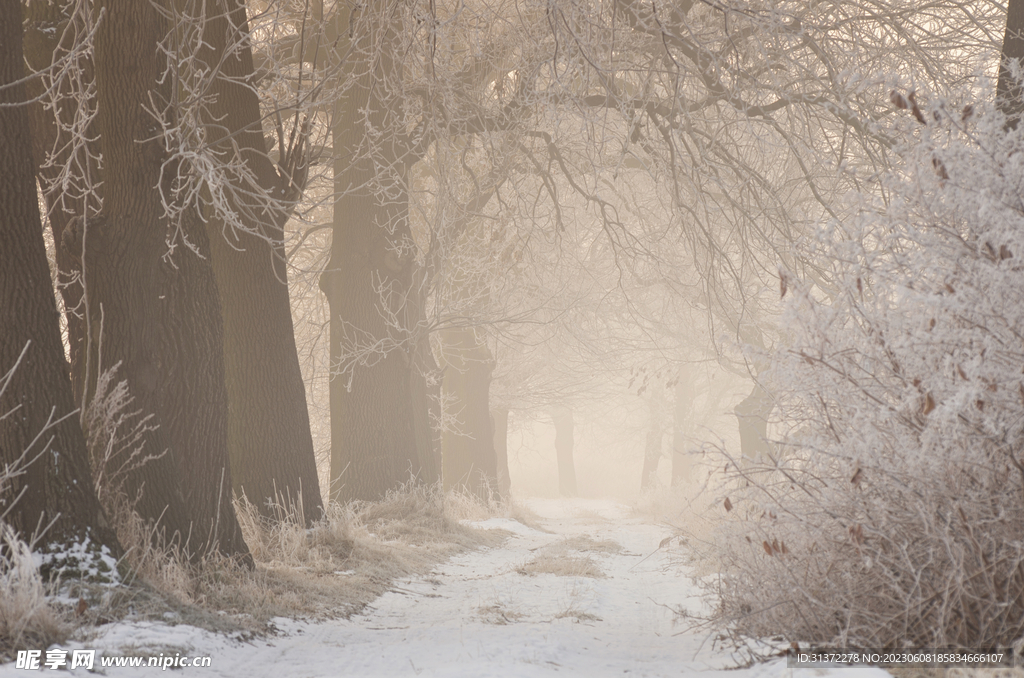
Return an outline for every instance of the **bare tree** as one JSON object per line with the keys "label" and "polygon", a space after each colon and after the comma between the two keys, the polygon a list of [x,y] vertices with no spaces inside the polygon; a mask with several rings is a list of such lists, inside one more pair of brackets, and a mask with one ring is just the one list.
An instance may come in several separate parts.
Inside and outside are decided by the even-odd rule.
{"label": "bare tree", "polygon": [[196,557],[212,549],[248,558],[231,502],[232,479],[227,448],[228,405],[224,378],[223,329],[214,274],[209,260],[210,244],[194,204],[178,202],[189,178],[174,155],[176,128],[166,125],[176,97],[162,54],[154,48],[167,37],[169,26],[164,13],[151,3],[99,3],[102,14],[95,41],[96,98],[99,112],[96,120],[103,156],[102,211],[80,214],[62,242],[80,257],[85,281],[90,372],[86,377],[86,400],[101,363],[119,364],[140,409],[154,415],[155,428],[146,435],[147,450],[167,453],[133,471],[127,485],[129,493],[142,495],[135,507],[145,519],[159,523],[169,539],[181,542]]}
{"label": "bare tree", "polygon": [[[271,504],[296,505],[309,522],[319,518],[323,508],[291,315],[284,250],[284,224],[305,187],[308,127],[298,106],[291,115],[287,131],[279,125],[277,163],[268,155],[252,51],[252,31],[246,15],[246,3],[236,0],[202,3],[181,0],[174,5],[174,29],[165,42],[182,103],[167,112],[176,118],[168,126],[194,127],[193,134],[179,133],[184,147],[178,152],[189,173],[201,187],[224,324],[224,349],[229,408],[228,437],[234,488],[270,516]],[[300,82],[294,96],[300,100],[307,93]]]}
{"label": "bare tree", "polygon": [[[20,2],[5,0],[0,3],[0,151],[5,159],[0,169],[0,462],[9,472],[24,466],[23,471],[3,484],[4,493],[0,498],[0,520],[12,526],[21,539],[30,540],[45,535],[38,547],[73,561],[76,544],[83,560],[99,555],[102,548],[111,556],[120,556],[120,548],[93,490],[86,442],[76,412],[61,340],[37,202],[24,81]],[[93,564],[61,562],[61,566],[72,566],[86,573]]]}

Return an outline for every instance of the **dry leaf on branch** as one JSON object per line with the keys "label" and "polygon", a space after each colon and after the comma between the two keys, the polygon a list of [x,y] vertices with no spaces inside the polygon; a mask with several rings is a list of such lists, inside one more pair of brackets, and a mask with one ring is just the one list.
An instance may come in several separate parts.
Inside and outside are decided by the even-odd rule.
{"label": "dry leaf on branch", "polygon": [[923,405],[922,403],[921,414],[926,416],[932,412],[935,409],[936,405],[935,401],[931,393],[927,393]]}

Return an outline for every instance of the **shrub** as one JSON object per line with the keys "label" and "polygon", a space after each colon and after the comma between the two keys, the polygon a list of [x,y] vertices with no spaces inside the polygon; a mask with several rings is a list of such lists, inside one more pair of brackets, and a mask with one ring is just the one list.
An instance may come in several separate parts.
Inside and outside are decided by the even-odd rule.
{"label": "shrub", "polygon": [[775,396],[781,433],[772,456],[761,461],[729,459],[730,490],[713,552],[722,572],[708,588],[719,600],[715,621],[744,636],[784,635],[787,640],[864,647],[1007,646],[1024,635],[1024,199],[1024,134],[1003,129],[1003,120],[996,112],[952,114],[938,104],[901,153],[902,164],[883,184],[884,205],[864,200],[856,218],[823,226],[806,246],[808,255],[823,266],[825,285],[816,286],[782,273],[787,337],[770,356],[773,364],[767,384]]}

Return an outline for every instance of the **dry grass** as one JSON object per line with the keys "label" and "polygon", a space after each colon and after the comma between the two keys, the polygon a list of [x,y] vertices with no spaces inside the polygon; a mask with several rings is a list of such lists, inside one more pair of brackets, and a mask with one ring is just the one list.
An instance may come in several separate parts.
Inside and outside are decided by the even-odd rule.
{"label": "dry grass", "polygon": [[69,630],[58,608],[47,595],[48,591],[34,562],[29,546],[19,538],[9,526],[0,521],[0,662],[11,661],[19,649],[37,649],[65,639]]}
{"label": "dry grass", "polygon": [[[24,542],[4,518],[13,505],[9,503],[0,515],[0,663],[12,659],[18,650],[42,647],[64,640],[68,630],[57,607],[47,595],[49,591],[33,559],[31,544]],[[12,480],[22,474],[32,460],[26,451],[19,457],[0,466],[0,497],[10,500],[12,493],[11,486]],[[27,350],[27,345],[13,366],[5,373],[0,373],[0,397],[4,396]],[[0,425],[15,412],[11,411],[0,411]]]}
{"label": "dry grass", "polygon": [[560,553],[572,551],[589,552],[608,554],[617,554],[623,551],[622,546],[613,540],[596,540],[588,535],[580,535],[565,539],[546,548],[550,553]]}
{"label": "dry grass", "polygon": [[125,595],[109,596],[95,609],[94,617],[120,617],[129,613],[152,618],[168,618],[215,630],[262,631],[274,616],[322,619],[353,614],[389,588],[394,579],[428,572],[436,563],[467,549],[499,543],[506,536],[500,531],[475,529],[459,523],[463,519],[487,517],[488,508],[461,494],[445,494],[434,488],[410,484],[381,501],[329,506],[325,517],[308,530],[296,513],[278,508],[276,520],[269,520],[244,500],[236,504],[240,525],[257,567],[249,571],[230,559],[213,554],[198,565],[189,564],[179,551],[157,548],[139,521],[130,521],[118,532],[132,545],[126,558],[135,578]]}
{"label": "dry grass", "polygon": [[539,554],[532,560],[517,568],[517,572],[524,575],[553,574],[557,576],[602,578],[606,576],[596,562],[587,553],[614,554],[622,552],[622,546],[611,540],[596,540],[588,535],[577,535],[542,547]]}
{"label": "dry grass", "polygon": [[593,559],[587,556],[555,555],[547,553],[542,553],[515,570],[520,574],[531,576],[539,574],[552,574],[557,576],[574,577],[586,577],[599,578],[605,576]]}
{"label": "dry grass", "polygon": [[500,601],[477,608],[477,613],[483,622],[495,625],[505,625],[517,622],[523,619],[524,615],[505,604]]}
{"label": "dry grass", "polygon": [[582,623],[592,621],[603,621],[602,618],[579,609],[573,606],[566,609],[556,615],[555,618],[560,619],[572,619],[577,623]]}
{"label": "dry grass", "polygon": [[522,575],[531,576],[541,574],[552,574],[557,576],[602,578],[606,576],[595,561],[588,556],[561,555],[546,553],[542,553],[515,570]]}

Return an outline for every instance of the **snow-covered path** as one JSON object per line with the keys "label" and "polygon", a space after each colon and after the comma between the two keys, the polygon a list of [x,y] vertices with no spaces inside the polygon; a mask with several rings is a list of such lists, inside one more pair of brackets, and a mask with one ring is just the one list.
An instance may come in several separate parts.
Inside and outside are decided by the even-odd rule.
{"label": "snow-covered path", "polygon": [[[678,675],[708,664],[693,659],[702,639],[676,634],[672,611],[663,604],[698,604],[692,584],[681,572],[666,567],[662,551],[646,559],[669,531],[628,516],[627,508],[609,502],[534,500],[528,504],[542,519],[543,532],[508,520],[494,519],[482,524],[514,533],[502,547],[463,555],[439,567],[431,577],[400,584],[401,590],[384,595],[367,615],[348,621],[343,664],[351,675],[509,676],[569,675],[616,676]],[[522,574],[538,559],[542,562],[535,570],[566,568],[570,574]],[[606,576],[592,577],[571,574],[595,567]]]}
{"label": "snow-covered path", "polygon": [[[211,656],[211,667],[183,669],[186,674],[256,678],[283,676],[441,676],[482,678],[488,676],[678,676],[702,673],[709,678],[730,664],[731,658],[712,647],[705,636],[680,631],[671,608],[699,609],[695,588],[686,573],[668,565],[666,552],[657,548],[670,531],[631,515],[626,507],[607,501],[534,499],[527,504],[540,518],[538,529],[505,519],[490,519],[477,526],[510,531],[511,536],[499,547],[468,552],[438,566],[429,576],[400,581],[362,613],[349,619],[318,623],[276,619],[280,635],[244,643],[192,627],[145,623],[117,623],[103,628],[99,639],[71,646],[103,648],[108,654],[176,653]],[[732,678],[766,678],[794,674],[782,660],[718,676]],[[876,669],[843,670],[842,678],[885,678],[888,674]],[[104,669],[108,674],[142,676],[163,673],[155,668]],[[0,676],[32,674],[9,665],[0,667]],[[823,676],[825,671],[806,669],[794,673]]]}

